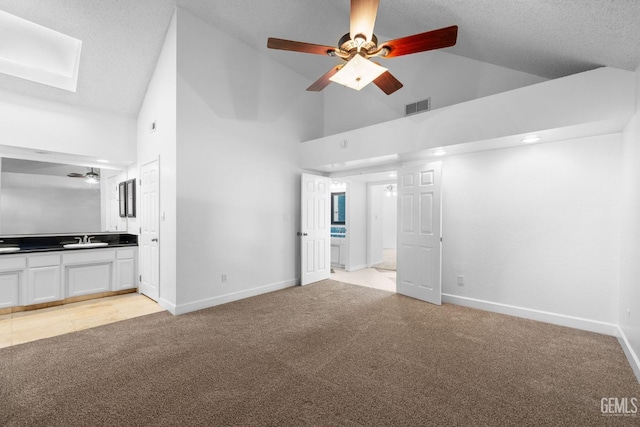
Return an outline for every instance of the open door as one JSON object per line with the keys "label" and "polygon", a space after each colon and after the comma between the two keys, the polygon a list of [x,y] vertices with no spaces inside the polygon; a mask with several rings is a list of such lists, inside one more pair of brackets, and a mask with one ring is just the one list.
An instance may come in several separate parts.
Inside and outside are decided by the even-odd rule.
{"label": "open door", "polygon": [[330,274],[330,178],[303,173],[301,187],[301,230],[299,234],[301,238],[301,285],[305,285],[329,278]]}
{"label": "open door", "polygon": [[439,305],[441,304],[441,162],[434,162],[419,166],[406,167],[398,171],[398,255],[397,278],[397,293],[401,294]]}

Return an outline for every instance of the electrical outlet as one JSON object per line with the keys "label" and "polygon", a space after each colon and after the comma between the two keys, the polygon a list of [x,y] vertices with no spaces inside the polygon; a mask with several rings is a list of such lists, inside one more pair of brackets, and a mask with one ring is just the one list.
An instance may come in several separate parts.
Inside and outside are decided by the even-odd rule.
{"label": "electrical outlet", "polygon": [[463,286],[465,284],[464,281],[464,276],[460,275],[458,275],[457,278],[457,284],[461,286]]}
{"label": "electrical outlet", "polygon": [[221,281],[222,279],[222,283],[228,282],[227,281],[227,276],[226,274],[222,274]]}

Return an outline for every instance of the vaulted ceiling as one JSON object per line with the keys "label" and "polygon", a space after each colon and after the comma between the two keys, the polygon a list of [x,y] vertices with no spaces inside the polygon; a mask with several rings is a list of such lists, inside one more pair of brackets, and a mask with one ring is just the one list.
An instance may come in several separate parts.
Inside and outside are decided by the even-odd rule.
{"label": "vaulted ceiling", "polygon": [[[0,0],[0,9],[82,40],[83,44],[77,93],[68,92],[0,74],[0,88],[53,101],[136,116],[152,74],[176,3],[213,25],[308,78],[311,84],[333,63],[329,58],[266,49],[266,41],[269,36],[329,45],[336,45],[339,38],[349,30],[349,0],[306,1],[296,0],[49,0]],[[458,44],[447,52],[548,78],[556,78],[603,66],[634,70],[640,63],[640,1],[632,0],[408,0],[381,0],[375,29],[379,40],[387,40],[452,25],[459,25]],[[415,61],[429,52],[411,56]]]}

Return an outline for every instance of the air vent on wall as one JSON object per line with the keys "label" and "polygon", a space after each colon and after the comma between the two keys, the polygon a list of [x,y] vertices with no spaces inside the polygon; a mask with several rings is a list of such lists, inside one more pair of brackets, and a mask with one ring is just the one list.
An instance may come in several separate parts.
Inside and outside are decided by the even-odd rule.
{"label": "air vent on wall", "polygon": [[431,108],[431,104],[430,98],[409,104],[405,105],[405,116],[407,116],[430,110]]}

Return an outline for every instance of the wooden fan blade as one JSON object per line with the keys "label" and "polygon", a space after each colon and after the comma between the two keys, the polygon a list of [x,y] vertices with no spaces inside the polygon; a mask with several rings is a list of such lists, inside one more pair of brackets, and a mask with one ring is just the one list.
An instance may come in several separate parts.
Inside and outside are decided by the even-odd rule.
{"label": "wooden fan blade", "polygon": [[371,41],[378,8],[379,4],[379,0],[351,0],[350,25],[350,34],[352,41],[359,33],[365,36],[367,41]]}
{"label": "wooden fan blade", "polygon": [[458,26],[452,26],[444,28],[401,38],[385,42],[381,46],[389,49],[390,51],[385,57],[387,58],[410,54],[452,46],[456,44]]}
{"label": "wooden fan blade", "polygon": [[315,82],[307,88],[307,91],[321,91],[331,83],[330,77],[331,77],[339,71],[342,66],[335,66],[332,68]]}
{"label": "wooden fan blade", "polygon": [[337,51],[335,47],[307,43],[275,38],[268,38],[267,48],[291,51],[323,55],[329,55],[330,52]]}
{"label": "wooden fan blade", "polygon": [[374,80],[373,83],[377,86],[384,92],[388,95],[392,94],[399,89],[403,87],[403,84],[399,81],[390,73],[386,71]]}

